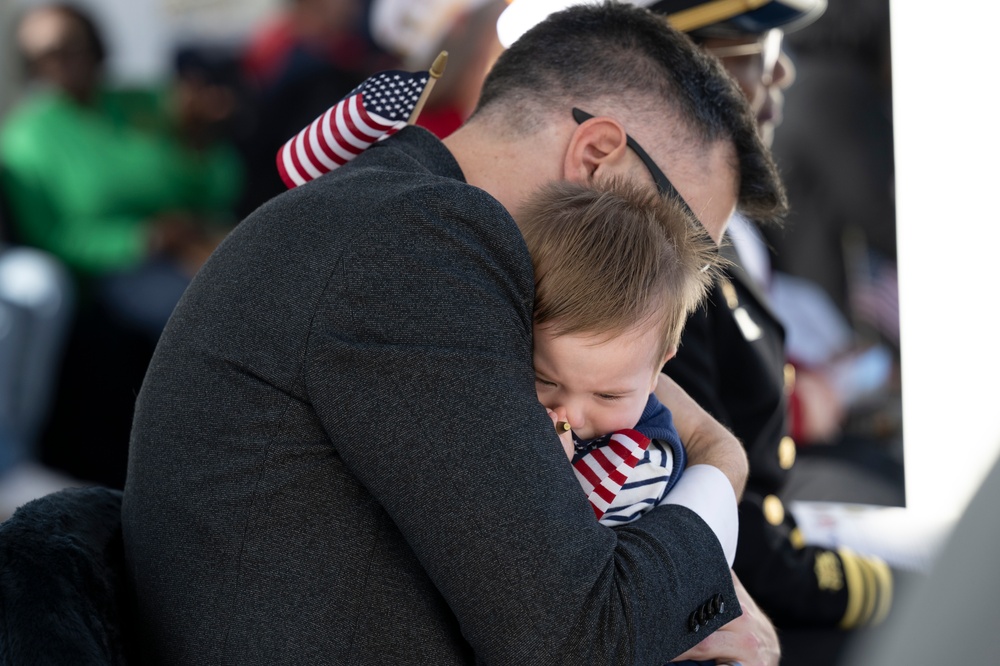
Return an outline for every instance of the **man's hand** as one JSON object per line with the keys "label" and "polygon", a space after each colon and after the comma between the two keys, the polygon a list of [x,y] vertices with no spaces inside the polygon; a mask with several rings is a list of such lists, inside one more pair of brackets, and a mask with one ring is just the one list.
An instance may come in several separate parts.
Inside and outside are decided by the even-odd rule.
{"label": "man's hand", "polygon": [[739,664],[743,666],[778,666],[780,659],[780,646],[776,632],[770,621],[753,600],[735,574],[731,574],[743,614],[711,634],[692,649],[677,657],[674,661],[691,660],[715,660],[720,663]]}
{"label": "man's hand", "polygon": [[746,454],[739,440],[706,412],[669,377],[661,373],[655,392],[658,398],[671,410],[676,427],[687,452],[689,465],[704,464],[714,466],[724,473],[732,485],[738,501],[742,497],[749,469]]}

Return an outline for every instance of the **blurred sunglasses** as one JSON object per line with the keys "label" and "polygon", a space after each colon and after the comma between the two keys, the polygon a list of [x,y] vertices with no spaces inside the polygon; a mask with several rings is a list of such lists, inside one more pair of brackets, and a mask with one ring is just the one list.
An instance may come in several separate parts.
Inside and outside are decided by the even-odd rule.
{"label": "blurred sunglasses", "polygon": [[720,59],[753,56],[760,56],[762,69],[762,79],[765,85],[770,85],[780,56],[783,37],[782,29],[772,29],[765,32],[756,40],[748,43],[723,46],[704,47],[705,51]]}

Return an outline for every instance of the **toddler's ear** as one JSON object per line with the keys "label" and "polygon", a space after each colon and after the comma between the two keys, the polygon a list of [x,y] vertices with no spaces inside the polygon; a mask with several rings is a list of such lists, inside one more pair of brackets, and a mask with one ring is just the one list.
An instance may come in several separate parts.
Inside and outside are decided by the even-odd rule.
{"label": "toddler's ear", "polygon": [[677,346],[671,346],[667,350],[658,366],[653,378],[652,385],[650,389],[650,393],[654,392],[658,384],[661,373],[660,371],[665,364],[676,355],[677,350]]}
{"label": "toddler's ear", "polygon": [[664,365],[677,354],[677,346],[670,346],[666,351],[663,358],[660,363],[660,368]]}

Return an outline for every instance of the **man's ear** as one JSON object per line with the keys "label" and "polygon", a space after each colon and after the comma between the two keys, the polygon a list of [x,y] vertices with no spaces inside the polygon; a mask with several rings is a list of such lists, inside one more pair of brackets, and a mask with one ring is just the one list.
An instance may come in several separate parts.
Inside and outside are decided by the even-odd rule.
{"label": "man's ear", "polygon": [[565,180],[586,185],[590,183],[603,171],[619,165],[626,159],[627,143],[627,135],[622,125],[614,119],[606,117],[593,117],[578,125],[570,139],[565,158],[563,176]]}

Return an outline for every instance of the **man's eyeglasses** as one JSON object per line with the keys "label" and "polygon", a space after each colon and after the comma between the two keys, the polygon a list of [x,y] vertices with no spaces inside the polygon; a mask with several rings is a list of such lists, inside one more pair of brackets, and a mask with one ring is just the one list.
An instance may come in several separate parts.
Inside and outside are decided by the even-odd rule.
{"label": "man's eyeglasses", "polygon": [[[693,219],[699,220],[687,203],[666,176],[641,146],[630,136],[626,133],[626,145],[637,155],[649,172],[653,179],[659,193],[663,196],[679,201],[684,207],[687,213],[691,215]],[[595,116],[574,107],[572,111],[574,118],[579,125]]]}

